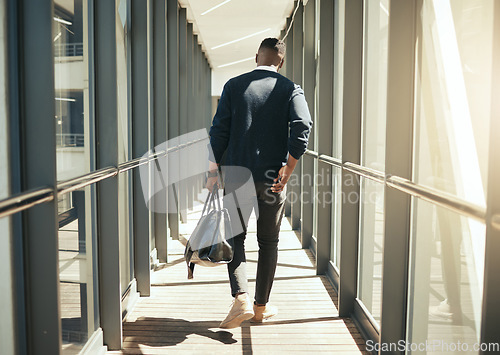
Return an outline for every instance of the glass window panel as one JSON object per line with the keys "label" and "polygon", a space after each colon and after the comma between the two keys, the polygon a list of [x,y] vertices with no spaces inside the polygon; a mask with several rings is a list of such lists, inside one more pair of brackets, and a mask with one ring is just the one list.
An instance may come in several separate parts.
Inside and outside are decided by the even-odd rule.
{"label": "glass window panel", "polygon": [[341,221],[342,199],[342,172],[340,168],[336,167],[332,167],[332,188],[333,194],[332,199],[325,200],[325,202],[331,203],[327,200],[333,201],[332,216],[332,235],[331,252],[330,256],[333,263],[340,270],[340,261]]}
{"label": "glass window panel", "polygon": [[[455,353],[453,346],[459,342],[469,347],[468,354],[472,354],[473,345],[479,341],[480,332],[485,244],[485,224],[462,216],[443,208],[421,200],[415,200],[414,205],[413,226],[411,246],[408,327],[408,340],[412,343],[422,343],[437,344],[435,348],[428,349],[427,353]],[[426,353],[413,351],[412,354]]]}
{"label": "glass window panel", "polygon": [[12,252],[13,248],[13,241],[11,233],[11,217],[0,218],[0,267],[2,271],[0,274],[0,303],[2,306],[2,317],[0,321],[0,339],[2,342],[2,353],[9,354],[16,354],[16,343],[15,334],[17,323],[15,316],[15,303],[23,298],[15,294],[13,274],[14,269]]}
{"label": "glass window panel", "polygon": [[119,239],[120,269],[120,275],[121,291],[123,296],[134,276],[133,271],[133,244],[131,240],[132,235],[133,221],[129,204],[131,192],[129,188],[131,184],[132,171],[128,171],[118,175],[119,191]]}
{"label": "glass window panel", "polygon": [[417,106],[415,179],[419,183],[442,190],[479,205],[485,206],[489,135],[489,126],[491,105],[493,12],[494,0],[456,0],[452,1],[424,0],[421,14],[422,44],[420,81],[417,91],[418,102]]}
{"label": "glass window panel", "polygon": [[342,138],[343,86],[344,82],[343,78],[344,60],[344,30],[345,23],[344,19],[345,13],[345,0],[335,0],[334,23],[334,45],[333,86],[333,93],[334,97],[333,104],[333,135],[334,136],[332,157],[342,158]]}
{"label": "glass window panel", "polygon": [[[364,52],[362,130],[362,153],[361,164],[380,171],[385,171],[385,140],[386,118],[387,79],[389,0],[368,1],[364,0]],[[358,297],[376,321],[380,323],[381,309],[381,297],[384,229],[384,185],[373,181],[362,178],[360,188],[359,266],[358,271]]]}
{"label": "glass window panel", "polygon": [[119,163],[125,162],[130,160],[129,138],[129,87],[128,64],[127,60],[128,50],[127,41],[128,35],[128,17],[127,0],[116,0],[116,27],[117,83],[117,87],[118,93],[117,97],[118,105],[118,145],[119,147],[118,156]]}
{"label": "glass window panel", "polygon": [[388,44],[389,0],[364,0],[364,62],[363,85],[363,112],[362,135],[362,164],[368,167],[381,171],[385,171],[385,142],[386,120],[387,82],[387,72]]}
{"label": "glass window panel", "polygon": [[360,217],[359,248],[359,254],[358,297],[377,322],[380,322],[381,312],[381,302],[383,259],[384,223],[384,184],[367,179],[361,178],[361,197],[360,204],[361,208]]}
{"label": "glass window panel", "polygon": [[63,353],[78,353],[95,330],[94,299],[95,299],[93,258],[92,247],[91,217],[92,212],[91,195],[91,186],[63,195],[68,208],[59,215],[59,230],[58,234],[59,244],[59,267]]}
{"label": "glass window panel", "polygon": [[[94,163],[91,152],[89,103],[88,22],[88,2],[83,0],[54,0],[53,40],[54,44],[55,82],[57,181],[64,181],[84,174],[90,171]],[[95,301],[96,297],[94,287],[95,270],[93,266],[93,229],[91,198],[91,187],[65,194],[58,199],[59,247],[59,266],[62,332],[63,353],[78,353],[96,329]]]}
{"label": "glass window panel", "polygon": [[78,0],[54,0],[53,41],[54,45],[55,77],[55,111],[57,166],[57,181],[62,181],[79,176],[90,171],[90,140],[89,129],[90,125],[89,114],[88,57],[87,34],[88,28],[86,10],[86,1]]}

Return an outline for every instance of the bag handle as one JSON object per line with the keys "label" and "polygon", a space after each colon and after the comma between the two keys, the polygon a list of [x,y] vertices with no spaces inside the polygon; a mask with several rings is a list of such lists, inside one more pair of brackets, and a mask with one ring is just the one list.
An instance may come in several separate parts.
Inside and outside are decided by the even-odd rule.
{"label": "bag handle", "polygon": [[202,217],[205,213],[205,211],[207,207],[208,204],[209,207],[207,213],[210,211],[210,207],[211,201],[209,202],[210,199],[212,195],[213,194],[209,191],[208,195],[207,196],[206,201],[205,201],[202,213]]}
{"label": "bag handle", "polygon": [[[214,188],[212,192],[209,191],[209,192],[203,207],[202,216],[206,213],[204,212],[207,211],[207,215],[212,209],[216,210],[215,200],[217,201],[218,209],[219,210],[221,210],[221,205],[220,205],[218,189]],[[207,208],[208,205],[208,210]]]}

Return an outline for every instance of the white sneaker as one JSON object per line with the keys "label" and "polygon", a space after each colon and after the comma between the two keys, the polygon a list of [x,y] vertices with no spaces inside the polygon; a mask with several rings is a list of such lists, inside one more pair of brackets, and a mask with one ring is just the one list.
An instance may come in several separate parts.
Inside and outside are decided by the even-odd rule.
{"label": "white sneaker", "polygon": [[252,307],[252,303],[247,293],[236,295],[231,308],[226,318],[220,323],[219,328],[228,329],[239,327],[242,322],[251,318],[255,315]]}
{"label": "white sneaker", "polygon": [[447,319],[452,319],[453,314],[450,306],[447,299],[445,299],[438,305],[440,306],[430,307],[430,314],[437,317]]}
{"label": "white sneaker", "polygon": [[270,304],[259,306],[254,304],[253,308],[254,310],[254,315],[252,319],[251,318],[251,322],[255,322],[260,323],[264,321],[264,320],[272,317],[278,314],[278,308],[274,306],[268,305]]}

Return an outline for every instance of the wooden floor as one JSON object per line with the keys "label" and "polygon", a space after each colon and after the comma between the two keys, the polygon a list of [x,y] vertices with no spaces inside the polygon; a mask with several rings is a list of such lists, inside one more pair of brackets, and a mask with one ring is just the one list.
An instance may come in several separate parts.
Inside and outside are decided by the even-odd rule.
{"label": "wooden floor", "polygon": [[[187,279],[187,271],[183,256],[183,245],[178,241],[171,241],[169,247],[171,260],[152,273],[152,285],[151,297],[141,298],[124,323],[124,350],[109,352],[109,354],[166,354],[177,353],[194,354],[219,353],[242,354],[263,353],[269,354],[294,352],[302,353],[325,352],[343,354],[368,354],[364,349],[364,341],[351,320],[338,317],[336,294],[325,277],[315,275],[314,261],[310,252],[303,250],[288,221],[284,219],[280,236],[278,267],[270,302],[279,308],[279,314],[267,323],[256,325],[245,321],[240,328],[225,330],[217,328],[229,309],[232,299],[230,295],[226,267],[205,268],[196,267],[193,281]],[[250,284],[250,294],[254,293],[257,255],[257,246],[255,234],[255,219],[250,224],[247,240],[247,266]],[[189,214],[189,222],[181,227],[187,238],[199,217],[199,207]]]}

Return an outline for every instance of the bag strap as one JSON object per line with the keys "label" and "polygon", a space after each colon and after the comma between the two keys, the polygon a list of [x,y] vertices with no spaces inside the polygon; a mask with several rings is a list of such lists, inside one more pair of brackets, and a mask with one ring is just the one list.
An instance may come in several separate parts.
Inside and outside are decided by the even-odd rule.
{"label": "bag strap", "polygon": [[217,190],[213,190],[216,192],[209,192],[204,205],[202,212],[202,217],[205,213],[206,210],[207,214],[213,209],[214,210],[216,209],[215,200],[217,196],[217,202],[219,205],[219,210],[220,208],[220,204],[218,198],[218,192]]}
{"label": "bag strap", "polygon": [[[219,211],[222,210],[220,203],[219,197],[219,193],[217,188],[214,193],[213,192],[214,196],[214,197],[217,202],[218,209]],[[214,204],[214,210],[215,208],[215,202]]]}
{"label": "bag strap", "polygon": [[209,203],[209,208],[208,212],[209,212],[216,209],[215,201],[216,195],[217,190],[212,190],[211,194],[210,205]]}
{"label": "bag strap", "polygon": [[237,210],[239,216],[240,222],[245,233],[247,232],[247,227],[241,211],[240,205],[235,192],[233,192],[233,197],[235,201]]}

